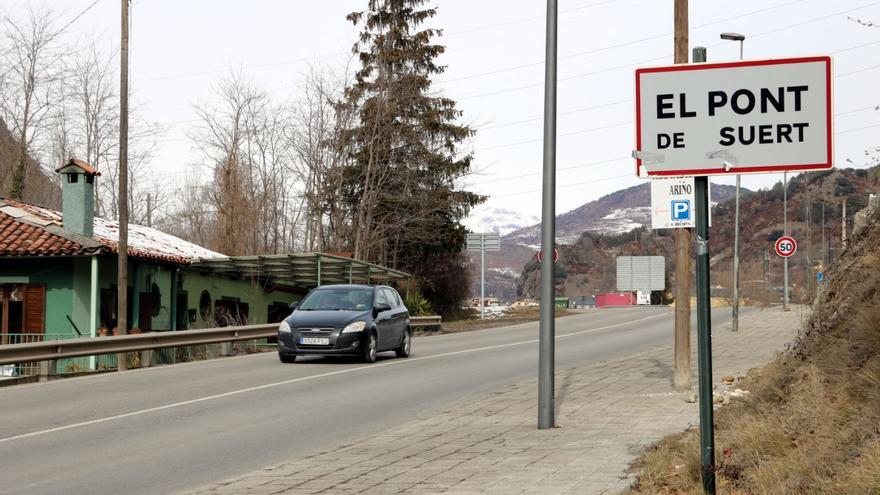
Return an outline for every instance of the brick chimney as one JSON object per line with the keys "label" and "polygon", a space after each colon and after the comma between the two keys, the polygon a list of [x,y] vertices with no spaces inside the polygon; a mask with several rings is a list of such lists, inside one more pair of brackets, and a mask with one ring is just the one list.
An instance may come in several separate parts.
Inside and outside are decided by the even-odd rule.
{"label": "brick chimney", "polygon": [[68,163],[55,170],[62,175],[62,202],[63,228],[87,237],[92,237],[94,232],[93,228],[95,205],[95,178],[101,174],[86,162],[72,157]]}

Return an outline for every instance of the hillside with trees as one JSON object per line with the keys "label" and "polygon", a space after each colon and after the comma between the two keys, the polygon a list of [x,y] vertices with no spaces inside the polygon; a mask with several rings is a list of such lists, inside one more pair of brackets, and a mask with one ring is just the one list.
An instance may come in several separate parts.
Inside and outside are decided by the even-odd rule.
{"label": "hillside with trees", "polygon": [[[847,228],[851,230],[854,213],[866,205],[868,195],[880,191],[880,167],[874,166],[867,169],[850,168],[800,174],[788,179],[788,231],[799,243],[798,251],[789,261],[791,294],[794,300],[803,300],[815,291],[815,271],[820,261],[827,268],[841,253],[843,205],[847,208]],[[585,232],[574,245],[559,247],[560,259],[557,270],[557,292],[572,297],[616,290],[616,257],[632,255],[661,255],[666,257],[668,288],[674,283],[674,239],[670,230],[651,230],[641,227],[624,234],[608,235]],[[771,188],[741,195],[740,252],[740,277],[743,296],[759,300],[779,300],[774,295],[783,284],[783,262],[773,251],[773,244],[783,231],[783,186],[781,180]],[[721,288],[720,293],[728,293],[732,279],[734,203],[732,199],[714,207],[710,232],[710,261],[712,269],[712,287]],[[526,265],[518,283],[519,293],[527,296],[537,294],[540,280],[537,262],[533,260]]]}

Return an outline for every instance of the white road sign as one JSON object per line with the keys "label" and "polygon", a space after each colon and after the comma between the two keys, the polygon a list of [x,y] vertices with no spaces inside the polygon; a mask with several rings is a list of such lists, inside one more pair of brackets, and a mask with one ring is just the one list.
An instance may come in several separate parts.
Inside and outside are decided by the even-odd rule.
{"label": "white road sign", "polygon": [[[651,181],[651,209],[652,229],[685,228],[692,228],[696,226],[695,213],[694,177],[653,177]],[[711,205],[711,187],[709,193],[709,200]],[[711,227],[711,208],[709,221]]]}
{"label": "white road sign", "polygon": [[466,251],[476,251],[478,252],[482,250],[489,251],[500,251],[500,235],[492,233],[468,233],[466,239]]}
{"label": "white road sign", "polygon": [[638,69],[635,74],[636,96],[636,144],[637,174],[653,176],[707,175],[830,169],[832,165],[832,117],[831,58],[826,56],[723,63],[686,64],[664,67]]}
{"label": "white road sign", "polygon": [[665,290],[665,258],[661,256],[617,256],[617,291],[642,291]]}

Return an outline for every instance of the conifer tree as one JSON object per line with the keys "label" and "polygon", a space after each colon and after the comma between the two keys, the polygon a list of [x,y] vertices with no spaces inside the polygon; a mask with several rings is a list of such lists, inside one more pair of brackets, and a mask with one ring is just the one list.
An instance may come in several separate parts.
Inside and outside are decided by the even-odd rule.
{"label": "conifer tree", "polygon": [[346,201],[351,213],[353,250],[356,257],[408,271],[419,277],[422,287],[440,311],[459,306],[469,290],[466,259],[462,254],[466,230],[460,223],[472,207],[485,199],[477,195],[457,188],[456,181],[470,173],[472,155],[459,153],[459,145],[474,134],[473,129],[459,122],[462,114],[453,100],[437,95],[431,86],[433,77],[446,69],[435,61],[446,49],[433,41],[442,31],[424,26],[436,13],[436,9],[422,7],[426,0],[369,0],[369,10],[348,14],[347,19],[363,29],[353,50],[362,64],[346,94],[345,104],[358,115],[355,123],[342,134],[350,160],[344,171],[348,194]]}

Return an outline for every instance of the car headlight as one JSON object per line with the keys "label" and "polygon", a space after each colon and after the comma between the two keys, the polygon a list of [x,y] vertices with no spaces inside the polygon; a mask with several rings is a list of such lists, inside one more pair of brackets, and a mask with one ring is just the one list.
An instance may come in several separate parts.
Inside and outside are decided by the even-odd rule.
{"label": "car headlight", "polygon": [[291,333],[291,328],[287,321],[285,320],[286,321],[282,321],[278,329],[279,333]]}
{"label": "car headlight", "polygon": [[361,321],[358,322],[355,322],[350,324],[343,329],[342,333],[351,333],[360,332],[364,330],[367,322]]}

